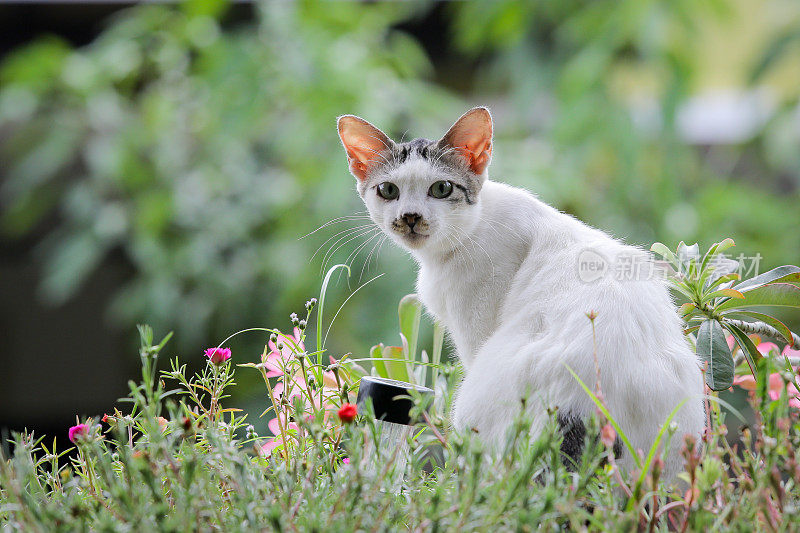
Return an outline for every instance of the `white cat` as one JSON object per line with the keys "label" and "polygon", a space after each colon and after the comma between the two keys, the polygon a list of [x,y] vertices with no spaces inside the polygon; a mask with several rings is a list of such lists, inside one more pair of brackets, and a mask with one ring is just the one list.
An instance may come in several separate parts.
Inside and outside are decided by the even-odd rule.
{"label": "white cat", "polygon": [[[595,405],[568,370],[572,369],[593,389],[596,379],[592,326],[586,312],[596,311],[596,353],[606,405],[634,446],[647,452],[670,411],[686,399],[675,419],[677,429],[665,464],[665,476],[674,476],[681,468],[680,450],[684,433],[699,438],[704,428],[703,383],[699,360],[686,342],[676,310],[662,277],[652,275],[650,254],[627,245],[539,201],[529,192],[487,179],[492,150],[492,118],[487,108],[477,107],[464,114],[438,142],[420,139],[398,144],[363,119],[349,114],[338,118],[338,128],[357,187],[373,221],[398,244],[409,251],[419,264],[417,290],[428,311],[445,325],[467,373],[455,400],[453,421],[456,428],[476,430],[484,441],[497,450],[503,444],[506,432],[521,406],[520,398],[528,396],[527,409],[532,413],[534,435],[549,420],[545,409],[556,407],[566,437],[561,449],[575,460],[583,447],[584,420],[595,411]],[[630,454],[619,447],[623,468],[633,464]]]}

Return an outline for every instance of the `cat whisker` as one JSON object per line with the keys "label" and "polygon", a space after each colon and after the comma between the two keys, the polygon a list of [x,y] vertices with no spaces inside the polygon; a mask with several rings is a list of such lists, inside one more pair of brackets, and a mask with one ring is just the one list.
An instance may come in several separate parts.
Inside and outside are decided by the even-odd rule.
{"label": "cat whisker", "polygon": [[346,234],[338,238],[334,243],[330,245],[324,256],[323,261],[327,261],[328,255],[336,249],[337,245],[357,233],[356,237],[367,233],[371,229],[369,225],[364,225],[366,226],[351,229],[346,232]]}
{"label": "cat whisker", "polygon": [[[383,246],[388,240],[388,236],[384,235],[381,240],[377,250],[374,256],[376,266],[377,266],[378,258],[379,255],[382,250]],[[367,267],[369,271],[370,265],[370,264],[369,263]],[[372,260],[370,257],[370,261]]]}
{"label": "cat whisker", "polygon": [[[454,242],[450,239],[450,235],[459,244],[454,247],[454,252],[461,254],[467,252],[466,248],[463,242],[460,240],[455,232],[451,233],[449,232],[456,227],[448,224],[447,227],[447,231],[445,234],[451,244]],[[472,264],[472,268],[475,269],[476,267],[475,259],[471,254],[467,253],[468,258],[469,257]]]}
{"label": "cat whisker", "polygon": [[354,249],[351,253],[346,259],[344,263],[352,267],[351,261],[355,261],[356,258],[359,252],[367,246],[374,238],[380,235],[377,233],[372,235],[366,240]]}
{"label": "cat whisker", "polygon": [[[369,158],[371,159],[366,159],[365,162],[370,163],[380,163],[382,162],[378,160],[373,158]],[[384,158],[385,164],[390,164],[390,161]]]}
{"label": "cat whisker", "polygon": [[372,227],[342,242],[329,250],[324,257],[321,272],[324,272],[329,260],[331,259],[340,248],[353,240],[360,238],[372,232],[377,232],[381,230],[376,227]]}
{"label": "cat whisker", "polygon": [[466,231],[461,228],[455,228],[463,233],[464,235],[472,245],[474,251],[476,244],[486,256],[490,263],[492,270],[492,276],[494,276],[495,271],[495,267],[491,256],[487,250],[473,237],[466,232]]}
{"label": "cat whisker", "polygon": [[362,279],[366,269],[367,273],[369,270],[369,265],[374,253],[376,248],[380,249],[380,247],[387,237],[386,235],[383,235],[376,243],[372,248],[365,261],[362,267],[359,277],[359,284]]}
{"label": "cat whisker", "polygon": [[374,135],[369,135],[369,137],[373,138],[380,141],[386,148],[391,150],[392,147],[386,143],[386,141],[382,138],[378,136]]}
{"label": "cat whisker", "polygon": [[449,147],[444,149],[439,149],[439,152],[436,158],[432,161],[432,165],[434,165],[434,166],[439,163],[442,158],[447,155],[456,151],[457,150],[453,147]]}
{"label": "cat whisker", "polygon": [[370,217],[366,211],[362,211],[355,214],[338,217],[331,220],[322,224],[321,226],[299,238],[298,240],[301,240],[317,232],[326,227],[331,225],[345,222],[354,220],[369,219]]}
{"label": "cat whisker", "polygon": [[[383,151],[378,151],[374,149],[368,148],[365,149],[381,157],[387,164],[392,162],[383,154]],[[371,161],[375,161],[373,160],[368,160]],[[389,148],[388,145],[387,148]]]}
{"label": "cat whisker", "polygon": [[[471,246],[474,252],[476,252],[478,247],[485,254],[490,263],[492,270],[492,276],[494,275],[495,269],[492,257],[489,253],[475,238],[470,235],[462,228],[456,226],[448,225],[448,229],[451,229],[461,233],[467,240],[467,241]],[[474,266],[475,262],[474,257],[470,256]],[[462,246],[465,246],[462,241],[458,239]]]}
{"label": "cat whisker", "polygon": [[[359,252],[363,249],[374,239],[380,234],[374,234],[357,246],[350,254],[343,263],[352,269],[352,262],[354,262]],[[350,279],[348,276],[348,288],[349,286]],[[341,277],[341,271],[339,274],[339,280]]]}
{"label": "cat whisker", "polygon": [[335,234],[324,241],[316,250],[309,260],[309,261],[313,260],[320,250],[329,242],[333,239],[340,235],[348,233],[351,234],[370,227],[374,224],[365,224],[359,226],[348,228]]}
{"label": "cat whisker", "polygon": [[[493,226],[497,225],[507,230],[512,234],[516,234],[519,228],[514,228],[508,225],[503,222],[496,220],[494,220],[489,223],[483,224],[483,227],[490,228],[500,237],[504,237],[506,236]],[[481,223],[486,222],[482,216],[481,218]]]}

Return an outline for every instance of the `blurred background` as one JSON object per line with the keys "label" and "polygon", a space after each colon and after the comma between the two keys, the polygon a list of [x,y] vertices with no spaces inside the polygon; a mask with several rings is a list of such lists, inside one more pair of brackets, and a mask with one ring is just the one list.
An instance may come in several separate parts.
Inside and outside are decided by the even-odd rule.
{"label": "blurred background", "polygon": [[[395,137],[439,137],[470,105],[489,105],[494,113],[496,138],[491,177],[530,189],[545,201],[633,244],[699,242],[703,248],[730,235],[746,257],[760,257],[759,271],[800,260],[800,4],[795,0],[567,0],[559,2],[301,2],[229,3],[213,0],[195,0],[172,4],[4,2],[0,7],[0,305],[0,429],[32,429],[64,438],[76,415],[100,416],[112,408],[138,374],[136,323],[152,324],[158,336],[176,331],[165,352],[198,369],[204,362],[202,350],[247,327],[290,327],[288,315],[318,293],[325,265],[350,260],[353,277],[339,277],[329,291],[327,317],[365,280],[386,273],[358,292],[340,312],[327,343],[331,354],[365,356],[373,343],[398,343],[396,303],[413,288],[414,264],[399,250],[341,232],[362,224],[347,219],[300,238],[331,220],[363,210],[335,130],[337,115],[360,114]],[[235,403],[257,417],[266,397],[254,371],[239,370]],[[228,343],[236,362],[258,361],[265,336],[246,332]],[[800,316],[780,313],[795,331]]]}

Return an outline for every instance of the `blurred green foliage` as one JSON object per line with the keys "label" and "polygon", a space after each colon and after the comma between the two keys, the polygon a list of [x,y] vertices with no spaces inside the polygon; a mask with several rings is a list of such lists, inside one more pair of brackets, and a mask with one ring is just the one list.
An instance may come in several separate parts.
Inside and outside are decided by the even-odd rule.
{"label": "blurred green foliage", "polygon": [[[116,295],[111,312],[125,326],[145,320],[161,331],[175,327],[179,345],[185,350],[245,327],[279,323],[318,290],[322,260],[309,258],[326,239],[349,225],[336,223],[304,240],[298,239],[328,220],[362,210],[334,128],[336,115],[357,113],[397,136],[439,136],[469,104],[488,103],[496,114],[494,178],[527,187],[552,204],[634,243],[714,242],[731,235],[741,251],[766,257],[762,268],[799,261],[800,137],[797,115],[800,88],[791,59],[800,58],[800,8],[791,2],[774,0],[768,4],[782,8],[778,26],[750,24],[758,2],[744,0],[610,1],[568,1],[562,2],[355,3],[273,2],[257,4],[255,21],[224,28],[225,3],[191,1],[178,6],[143,5],[121,12],[92,44],[77,50],[56,38],[44,38],[11,54],[0,69],[0,132],[4,132],[1,230],[12,236],[27,236],[55,213],[58,222],[41,243],[43,296],[57,303],[90,286],[92,273],[111,251],[121,251],[135,273]],[[725,81],[746,92],[767,82],[778,88],[775,109],[751,137],[739,143],[700,146],[686,142],[678,128],[681,109],[692,96],[715,83],[713,65],[738,57],[739,78]],[[394,303],[412,287],[413,265],[402,253],[384,246],[375,269],[389,274],[366,287],[339,316],[329,344],[335,352],[366,350],[377,339],[391,340],[395,328]],[[443,21],[445,49],[427,52],[415,38],[397,27],[430,16],[433,9]],[[740,39],[719,51],[714,33],[736,32],[749,26],[765,27],[758,38]],[[338,259],[348,257],[360,240],[344,245]],[[372,247],[370,243],[354,263],[355,273]]]}
{"label": "blurred green foliage", "polygon": [[160,329],[175,328],[184,348],[203,340],[218,340],[233,331],[285,315],[319,290],[321,262],[308,263],[323,238],[297,240],[326,220],[357,210],[359,204],[335,130],[335,117],[345,112],[359,112],[381,123],[421,129],[418,121],[450,101],[453,114],[461,110],[453,97],[418,78],[431,67],[417,42],[388,28],[411,15],[413,8],[396,3],[371,7],[337,2],[320,11],[313,3],[274,3],[260,5],[256,23],[223,33],[216,19],[189,2],[181,10],[166,6],[141,6],[122,13],[94,43],[77,51],[54,39],[45,39],[17,52],[2,66],[2,121],[14,131],[4,150],[11,167],[2,191],[6,209],[2,219],[4,231],[23,236],[53,209],[58,212],[60,223],[41,246],[44,253],[43,294],[58,303],[90,283],[92,271],[115,248],[121,249],[136,273],[116,297],[113,312],[127,324],[149,319]]}

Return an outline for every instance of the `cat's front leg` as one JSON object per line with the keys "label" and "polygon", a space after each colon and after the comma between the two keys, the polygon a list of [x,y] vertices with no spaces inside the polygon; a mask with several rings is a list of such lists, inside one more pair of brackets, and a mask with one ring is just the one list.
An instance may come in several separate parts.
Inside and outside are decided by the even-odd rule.
{"label": "cat's front leg", "polygon": [[452,415],[454,428],[461,431],[474,431],[482,441],[497,451],[501,450],[508,430],[524,406],[532,422],[531,435],[538,435],[545,426],[549,418],[544,400],[537,393],[535,379],[526,370],[530,366],[524,364],[524,358],[521,353],[528,350],[508,350],[508,344],[503,351],[493,351],[496,343],[488,342],[475,358],[457,392]]}

